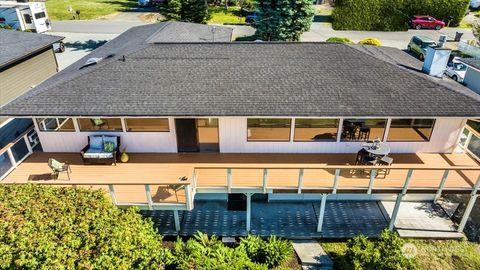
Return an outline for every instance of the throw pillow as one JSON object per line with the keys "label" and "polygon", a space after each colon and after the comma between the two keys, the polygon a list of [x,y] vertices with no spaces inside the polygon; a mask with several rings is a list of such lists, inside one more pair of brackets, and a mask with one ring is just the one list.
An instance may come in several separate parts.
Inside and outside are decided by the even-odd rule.
{"label": "throw pillow", "polygon": [[107,141],[105,142],[104,143],[104,150],[105,152],[109,152],[110,153],[114,151],[115,147],[114,143],[113,142],[109,142]]}
{"label": "throw pillow", "polygon": [[90,136],[90,148],[93,149],[102,149],[103,147],[103,140],[102,136]]}

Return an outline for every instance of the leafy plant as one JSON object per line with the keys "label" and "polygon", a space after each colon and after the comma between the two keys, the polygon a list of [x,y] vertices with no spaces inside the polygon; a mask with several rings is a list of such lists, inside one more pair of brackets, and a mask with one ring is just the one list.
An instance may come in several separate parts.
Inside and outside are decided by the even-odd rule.
{"label": "leafy plant", "polygon": [[162,238],[156,232],[151,221],[143,218],[134,207],[122,210],[113,205],[101,190],[91,190],[80,188],[53,187],[34,184],[27,185],[0,185],[0,269],[107,269],[158,269],[171,262],[172,258],[170,252],[162,246]]}
{"label": "leafy plant", "polygon": [[278,266],[287,260],[291,256],[293,249],[291,242],[287,240],[280,239],[275,236],[270,236],[267,241],[262,240],[259,236],[254,236],[250,235],[245,238],[242,238],[240,244],[239,248],[243,250],[248,256],[252,261],[259,263],[266,263],[269,268],[273,268]]}
{"label": "leafy plant", "polygon": [[360,39],[359,44],[366,45],[380,46],[382,45],[380,40],[379,40],[375,38],[366,38],[361,40]]}
{"label": "leafy plant", "polygon": [[346,44],[350,44],[354,42],[348,38],[344,37],[331,37],[327,39],[326,42],[337,42]]}

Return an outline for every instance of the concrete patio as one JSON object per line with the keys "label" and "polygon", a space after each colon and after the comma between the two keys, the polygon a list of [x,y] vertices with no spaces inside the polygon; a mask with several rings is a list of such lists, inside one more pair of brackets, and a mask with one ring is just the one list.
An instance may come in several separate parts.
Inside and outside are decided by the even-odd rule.
{"label": "concrete patio", "polygon": [[[322,234],[316,231],[320,202],[272,202],[252,201],[251,233],[263,236],[275,235],[295,239],[324,238],[349,238],[359,234],[370,236],[375,236],[388,226],[390,218],[388,212],[392,209],[390,201],[386,203],[369,201],[356,202],[348,201],[327,201]],[[142,211],[143,215],[152,218],[160,233],[167,235],[175,235],[188,236],[198,231],[221,236],[242,236],[247,235],[246,226],[246,216],[244,211],[227,211],[227,203],[223,201],[200,201],[195,201],[195,208],[191,211],[180,211],[180,225],[181,229],[178,235],[175,229],[173,211]],[[461,238],[463,234],[455,232],[455,226],[436,205],[432,208],[432,203],[403,203],[397,221],[397,228],[403,237],[446,238]],[[442,237],[445,233],[449,237]]]}

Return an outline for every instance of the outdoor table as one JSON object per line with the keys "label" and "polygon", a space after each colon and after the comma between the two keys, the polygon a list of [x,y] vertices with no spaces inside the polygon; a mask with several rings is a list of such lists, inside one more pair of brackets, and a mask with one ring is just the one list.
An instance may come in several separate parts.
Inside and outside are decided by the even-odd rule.
{"label": "outdoor table", "polygon": [[374,156],[377,156],[382,157],[388,155],[390,152],[390,148],[387,144],[383,143],[378,143],[376,149],[373,148],[374,144],[375,143],[364,143],[362,147],[369,153]]}

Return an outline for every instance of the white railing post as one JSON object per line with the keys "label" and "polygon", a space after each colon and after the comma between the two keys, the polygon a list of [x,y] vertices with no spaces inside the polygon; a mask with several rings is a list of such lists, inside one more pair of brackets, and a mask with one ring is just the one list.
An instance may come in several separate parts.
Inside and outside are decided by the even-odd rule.
{"label": "white railing post", "polygon": [[117,201],[114,189],[114,186],[111,184],[108,185],[110,196],[111,198],[113,203],[115,204],[113,205],[117,205]]}
{"label": "white railing post", "polygon": [[186,205],[187,210],[191,210],[191,206],[193,201],[192,194],[190,191],[191,185],[185,185],[185,193],[186,201],[185,199]]}
{"label": "white railing post", "polygon": [[322,231],[324,218],[325,212],[326,203],[327,197],[329,195],[325,194],[321,194],[322,198],[321,199],[320,209],[319,214],[317,226],[317,232],[321,233]]}
{"label": "white railing post", "polygon": [[466,208],[463,216],[458,227],[458,232],[463,232],[465,226],[467,222],[472,210],[475,203],[479,195],[477,194],[480,187],[480,175],[479,175],[475,184],[472,189],[472,191],[470,194],[470,198]]}
{"label": "white railing post", "polygon": [[340,169],[335,169],[335,173],[333,187],[332,194],[336,194],[337,192],[339,181]]}
{"label": "white railing post", "polygon": [[263,182],[262,180],[263,185],[262,183],[263,189],[263,193],[267,193],[266,192],[268,177],[268,169],[264,168],[263,171]]}
{"label": "white railing post", "polygon": [[404,195],[405,194],[401,193],[397,195],[397,197],[394,208],[392,214],[391,219],[389,225],[389,230],[391,231],[394,229],[396,220],[398,215],[399,210],[402,199]]}
{"label": "white railing post", "polygon": [[150,187],[150,185],[146,184],[145,186],[144,184],[147,199],[148,205],[149,210],[153,210],[153,203]]}
{"label": "white railing post", "polygon": [[301,194],[301,192],[303,184],[304,169],[302,168],[299,169],[298,182],[298,186],[297,193],[300,194]]}
{"label": "white railing post", "polygon": [[8,148],[7,150],[7,154],[11,163],[14,168],[17,168],[17,162],[16,162],[11,148]]}
{"label": "white railing post", "polygon": [[252,194],[250,193],[246,193],[246,228],[247,233],[250,233],[251,227],[251,198]]}
{"label": "white railing post", "polygon": [[180,230],[180,222],[178,210],[173,210],[174,219],[174,223],[176,232],[179,232]]}
{"label": "white railing post", "polygon": [[373,187],[374,185],[375,178],[377,174],[377,169],[372,169],[370,173],[370,179],[368,187],[367,194],[372,194]]}
{"label": "white railing post", "polygon": [[434,202],[435,204],[440,197],[441,197],[443,189],[445,185],[446,181],[448,177],[449,171],[447,168],[444,172],[444,173],[441,180],[436,194],[434,198]]}
{"label": "white railing post", "polygon": [[23,138],[27,147],[29,154],[30,156],[33,152],[33,149],[29,141],[28,137],[28,133],[24,135]]}
{"label": "white railing post", "polygon": [[413,171],[413,169],[409,169],[406,177],[402,191],[402,195],[405,195],[406,194],[412,177]]}
{"label": "white railing post", "polygon": [[231,168],[227,168],[227,192],[230,193],[231,193],[232,181],[232,170]]}

